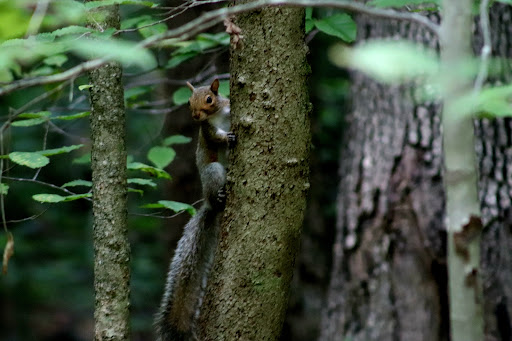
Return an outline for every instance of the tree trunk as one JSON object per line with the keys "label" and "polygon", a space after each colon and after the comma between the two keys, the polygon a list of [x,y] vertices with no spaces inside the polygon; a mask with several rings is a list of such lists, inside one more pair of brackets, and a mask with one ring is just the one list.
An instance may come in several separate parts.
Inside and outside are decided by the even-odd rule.
{"label": "tree trunk", "polygon": [[[129,322],[129,311],[130,249],[127,237],[126,178],[126,161],[124,93],[122,82],[122,70],[120,64],[112,62],[89,73],[91,106],[92,168],[93,194],[93,212],[94,216],[93,231],[95,258],[94,274],[95,280],[95,340],[129,340],[130,333]],[[101,9],[107,14],[103,27],[112,27],[119,28],[119,20],[118,5]]]}
{"label": "tree trunk", "polygon": [[[410,89],[383,86],[357,73],[353,73],[353,107],[347,118],[347,128],[341,153],[337,228],[330,285],[322,321],[320,340],[411,340],[448,340],[449,324],[445,252],[446,236],[444,225],[444,191],[442,185],[441,161],[440,110],[436,104],[413,105],[410,96]],[[510,209],[512,190],[512,175],[510,150],[512,145],[512,123],[510,119],[476,121],[477,149],[480,169],[479,194],[484,224],[481,246],[484,298],[485,340],[510,340],[512,333],[510,313],[512,306],[512,258],[509,253],[512,246],[512,213]],[[429,32],[419,29],[416,25],[378,20],[362,16],[358,20],[359,38],[382,37],[399,37],[413,39],[435,47],[436,42]],[[496,3],[491,10],[491,34],[493,38],[493,56],[510,58],[512,8]],[[511,82],[511,70],[509,62],[503,61],[503,73],[494,81]],[[481,38],[478,33],[475,38],[475,52],[479,53]]]}
{"label": "tree trunk", "polygon": [[271,8],[257,11],[238,16],[235,23],[241,27],[243,37],[242,46],[231,51],[231,106],[233,130],[237,136],[237,145],[232,153],[230,171],[228,175],[228,197],[219,249],[203,307],[200,323],[200,340],[278,340],[284,320],[294,262],[297,253],[308,185],[310,136],[308,110],[309,104],[306,83],[306,78],[309,72],[305,57],[307,49],[304,43],[304,11],[300,9]]}
{"label": "tree trunk", "polygon": [[[446,320],[447,314],[445,247],[445,232],[443,224],[444,200],[441,172],[442,168],[439,112],[439,107],[433,104],[413,105],[410,87],[383,86],[359,73],[352,73],[352,110],[346,117],[347,125],[341,152],[337,231],[333,251],[333,268],[322,323],[320,341],[346,340],[394,340],[446,340],[448,336]],[[362,16],[357,18],[359,40],[378,37],[411,39],[435,46],[430,33],[414,24],[386,21]]]}
{"label": "tree trunk", "polygon": [[472,89],[472,81],[459,66],[473,57],[471,28],[473,23],[472,0],[444,0],[442,4],[442,22],[440,32],[440,45],[441,67],[444,75],[443,84],[443,96],[442,129],[444,170],[443,174],[446,199],[446,227],[448,235],[448,250],[447,259],[448,269],[450,324],[450,340],[455,341],[479,341],[484,339],[483,323],[482,294],[480,266],[480,247],[482,224],[478,192],[473,117],[462,114],[456,103]]}
{"label": "tree trunk", "polygon": [[[512,212],[511,208],[512,186],[512,153],[512,122],[510,118],[493,120],[485,119],[476,121],[477,148],[480,174],[479,185],[479,193],[484,223],[484,228],[482,236],[481,261],[483,276],[485,332],[487,341],[512,340],[512,320],[510,314],[512,310],[512,258],[510,250],[512,250]],[[501,60],[501,74],[490,81],[494,83],[510,83],[512,79],[512,72],[510,61],[512,54],[512,6],[499,4],[495,4],[491,7],[490,16],[490,22],[493,57],[506,58]],[[482,40],[480,32],[475,38],[475,52],[480,53]]]}

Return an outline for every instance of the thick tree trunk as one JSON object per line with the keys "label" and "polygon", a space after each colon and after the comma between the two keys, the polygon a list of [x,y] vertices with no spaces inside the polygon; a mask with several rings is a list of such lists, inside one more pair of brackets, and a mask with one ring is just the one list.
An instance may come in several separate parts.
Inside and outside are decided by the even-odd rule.
{"label": "thick tree trunk", "polygon": [[[508,118],[495,120],[484,119],[476,122],[477,150],[479,157],[479,168],[480,172],[479,193],[484,223],[481,252],[481,261],[483,276],[485,332],[487,341],[512,340],[512,253],[512,212],[511,208],[512,186],[512,120]],[[502,71],[501,75],[492,79],[492,83],[510,83],[512,79],[512,70],[510,62],[512,55],[512,6],[494,4],[490,12],[490,20],[493,56],[506,59],[502,59]],[[481,35],[477,34],[475,40],[475,52],[479,53],[482,44]]]}
{"label": "thick tree trunk", "polygon": [[[446,322],[446,266],[444,262],[445,234],[443,224],[444,198],[441,174],[441,145],[438,107],[432,104],[413,105],[410,88],[384,86],[358,73],[354,73],[352,79],[352,110],[347,117],[347,129],[341,151],[337,230],[333,252],[333,269],[322,323],[320,340],[394,340],[446,340],[448,335]],[[413,24],[384,21],[366,17],[358,17],[359,39],[399,37],[428,42],[434,46],[430,33]]]}
{"label": "thick tree trunk", "polygon": [[309,104],[306,83],[309,70],[305,59],[307,48],[304,43],[304,11],[300,9],[271,8],[242,15],[237,18],[235,23],[240,26],[244,37],[240,48],[232,51],[231,66],[231,108],[233,129],[238,138],[237,145],[232,154],[232,162],[228,178],[228,199],[223,224],[221,240],[200,321],[201,340],[278,340],[287,306],[289,288],[298,247],[307,191],[309,187],[308,178],[310,138],[308,111]]}
{"label": "thick tree trunk", "polygon": [[[449,325],[445,252],[446,236],[444,225],[444,191],[442,186],[441,140],[439,128],[439,107],[433,104],[413,105],[409,95],[411,90],[380,85],[359,74],[353,74],[353,109],[347,119],[348,125],[341,154],[337,233],[335,242],[330,286],[322,323],[320,340],[341,340],[345,337],[352,340],[447,340]],[[512,174],[510,150],[512,146],[512,123],[510,119],[476,121],[476,127],[480,174],[479,193],[485,226],[482,238],[482,260],[486,340],[511,340],[512,258],[509,253],[512,246],[511,214]],[[358,20],[359,38],[400,36],[435,45],[430,33],[410,24],[389,22],[361,17]],[[493,40],[493,56],[510,57],[512,8],[508,6],[495,4],[492,8],[490,21]],[[496,80],[510,82],[512,72],[508,62],[503,62],[503,74]],[[475,41],[476,53],[481,48],[481,37],[477,34]]]}
{"label": "thick tree trunk", "polygon": [[[92,86],[90,90],[91,107],[92,167],[93,195],[93,234],[95,258],[94,272],[95,284],[95,340],[129,340],[130,333],[129,320],[129,311],[130,249],[127,236],[126,177],[125,116],[121,65],[113,62],[89,73],[90,82]],[[103,27],[119,27],[118,5],[104,10],[107,15]]]}

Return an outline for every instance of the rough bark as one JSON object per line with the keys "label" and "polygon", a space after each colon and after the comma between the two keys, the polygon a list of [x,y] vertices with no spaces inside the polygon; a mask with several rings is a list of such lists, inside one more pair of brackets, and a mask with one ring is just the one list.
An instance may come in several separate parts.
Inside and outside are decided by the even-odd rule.
{"label": "rough bark", "polygon": [[[93,190],[93,234],[95,259],[94,270],[95,284],[95,340],[129,340],[130,333],[129,322],[129,311],[130,249],[127,237],[126,175],[125,116],[121,66],[113,62],[89,73],[90,84],[91,122],[92,149],[91,153]],[[103,27],[119,27],[118,5],[102,9],[108,14]]]}
{"label": "rough bark", "polygon": [[[320,340],[430,340],[446,340],[446,267],[443,260],[445,234],[443,226],[444,196],[441,178],[441,147],[438,106],[430,103],[413,105],[410,87],[384,86],[358,73],[352,73],[352,110],[347,116],[347,129],[344,134],[340,162],[340,179],[338,203],[338,217],[333,255],[333,267],[321,329]],[[376,38],[407,38],[435,46],[436,43],[430,33],[413,24],[384,21],[362,16],[357,19],[359,39]]]}
{"label": "rough bark", "polygon": [[[479,184],[479,193],[484,223],[484,228],[482,236],[481,263],[483,275],[485,334],[486,341],[508,340],[512,339],[512,319],[510,313],[512,309],[512,257],[510,251],[512,247],[512,213],[511,208],[512,186],[512,148],[512,120],[508,118],[495,120],[485,119],[476,121],[477,149],[479,160],[480,179]],[[512,6],[494,4],[490,12],[490,21],[492,41],[493,57],[512,58]],[[512,79],[512,70],[509,60],[502,59],[501,66],[501,74],[491,79],[492,83],[509,83]],[[479,53],[482,43],[481,35],[477,34],[475,38],[475,52]]]}
{"label": "rough bark", "polygon": [[[444,229],[444,193],[441,180],[441,145],[439,125],[439,107],[433,104],[413,105],[406,89],[384,87],[358,74],[353,74],[353,108],[346,119],[348,124],[341,153],[337,227],[330,286],[322,323],[320,340],[339,340],[345,337],[355,340],[447,340],[449,324],[445,254],[446,235]],[[512,308],[512,258],[509,253],[512,246],[511,214],[512,176],[510,148],[512,144],[512,121],[508,119],[488,120],[476,120],[477,148],[480,169],[479,195],[485,226],[482,237],[482,264],[484,297],[485,341],[510,340],[512,333],[510,312]],[[429,32],[420,30],[414,25],[395,23],[361,17],[358,20],[359,38],[401,36],[435,46],[435,42]],[[512,35],[512,7],[495,3],[491,9],[491,33],[493,40],[493,56],[510,58]],[[493,82],[511,82],[511,69],[509,61],[502,61],[502,72]],[[482,45],[479,32],[473,41],[477,53]]]}
{"label": "rough bark", "polygon": [[224,216],[221,241],[200,320],[201,340],[278,340],[281,331],[288,299],[288,293],[298,247],[307,191],[309,187],[308,179],[310,134],[306,80],[309,70],[305,59],[307,48],[304,43],[304,10],[274,8],[247,13],[236,18],[236,24],[240,26],[244,37],[242,46],[231,53],[231,98],[232,128],[238,138],[236,147],[231,154],[231,163],[228,178],[228,193],[227,206]]}

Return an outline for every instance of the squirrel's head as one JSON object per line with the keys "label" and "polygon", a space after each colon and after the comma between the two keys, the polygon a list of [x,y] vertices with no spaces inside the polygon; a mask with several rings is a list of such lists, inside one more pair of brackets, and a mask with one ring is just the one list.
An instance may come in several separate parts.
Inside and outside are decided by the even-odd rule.
{"label": "squirrel's head", "polygon": [[203,121],[207,119],[212,115],[218,112],[219,108],[218,97],[219,80],[215,79],[210,86],[206,86],[195,88],[187,81],[187,86],[191,89],[192,93],[191,97],[189,99],[189,104],[193,119],[197,121]]}

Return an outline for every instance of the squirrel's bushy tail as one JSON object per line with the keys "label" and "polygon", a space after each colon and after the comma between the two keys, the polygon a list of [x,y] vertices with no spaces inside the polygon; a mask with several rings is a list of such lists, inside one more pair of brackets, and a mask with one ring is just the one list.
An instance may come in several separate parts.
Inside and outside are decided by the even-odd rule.
{"label": "squirrel's bushy tail", "polygon": [[155,320],[158,341],[188,341],[196,339],[194,335],[195,330],[194,326],[204,294],[208,274],[212,265],[219,234],[219,214],[208,205],[204,204],[185,226],[183,235],[178,244],[169,269],[165,290],[160,309]]}

